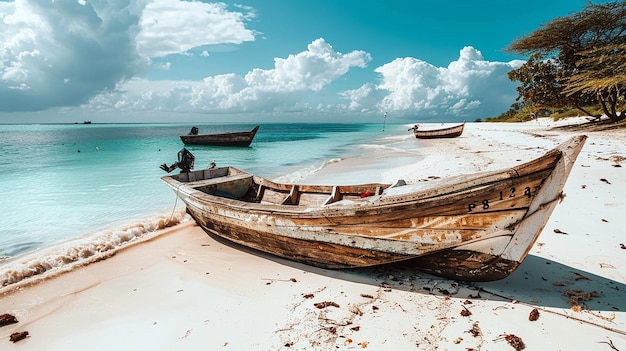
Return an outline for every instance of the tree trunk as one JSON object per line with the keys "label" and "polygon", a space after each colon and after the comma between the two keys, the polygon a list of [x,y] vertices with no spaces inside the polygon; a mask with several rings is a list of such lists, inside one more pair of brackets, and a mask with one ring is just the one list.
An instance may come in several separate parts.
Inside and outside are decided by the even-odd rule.
{"label": "tree trunk", "polygon": [[[608,99],[609,101],[605,100],[602,96],[600,92],[597,93],[597,98],[600,106],[605,115],[608,116],[611,122],[615,123],[620,121],[624,119],[626,115],[623,110],[621,113],[616,111],[616,105],[617,101],[612,99]],[[610,106],[610,110],[607,106],[608,103]]]}
{"label": "tree trunk", "polygon": [[582,106],[581,106],[577,103],[575,103],[575,107],[581,111],[585,114],[589,116],[596,117],[598,117],[585,110],[586,109]]}

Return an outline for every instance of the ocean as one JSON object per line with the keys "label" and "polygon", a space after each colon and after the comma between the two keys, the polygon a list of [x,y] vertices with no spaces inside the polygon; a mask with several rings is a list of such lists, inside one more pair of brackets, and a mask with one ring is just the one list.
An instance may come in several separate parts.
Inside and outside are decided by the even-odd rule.
{"label": "ocean", "polygon": [[[170,165],[176,161],[178,151],[184,147],[178,135],[189,133],[192,124],[42,124],[38,125],[0,125],[0,210],[3,215],[0,221],[0,287],[48,270],[61,269],[66,265],[94,258],[162,227],[164,222],[176,223],[189,219],[184,212],[184,206],[160,179],[166,173],[158,167],[163,163]],[[199,146],[186,146],[195,156],[195,169],[206,168],[213,159],[218,167],[230,165],[272,179],[280,178],[295,181],[342,158],[364,154],[374,148],[384,147],[399,142],[394,136],[407,133],[405,124],[316,124],[294,123],[290,124],[262,124],[251,146],[242,148]],[[255,125],[225,124],[195,124],[203,134],[251,130]]]}

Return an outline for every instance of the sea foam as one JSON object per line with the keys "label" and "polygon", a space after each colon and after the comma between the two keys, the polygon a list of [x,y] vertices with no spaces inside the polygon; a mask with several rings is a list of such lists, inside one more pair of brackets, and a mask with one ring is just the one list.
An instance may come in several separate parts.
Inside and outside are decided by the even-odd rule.
{"label": "sea foam", "polygon": [[132,224],[127,224],[116,228],[99,231],[68,241],[47,247],[12,258],[8,259],[0,264],[0,288],[14,284],[38,279],[42,279],[105,259],[112,256],[121,249],[140,239],[154,235],[158,235],[158,231],[193,219],[186,213],[184,208],[171,213],[171,215],[161,215],[140,220]]}

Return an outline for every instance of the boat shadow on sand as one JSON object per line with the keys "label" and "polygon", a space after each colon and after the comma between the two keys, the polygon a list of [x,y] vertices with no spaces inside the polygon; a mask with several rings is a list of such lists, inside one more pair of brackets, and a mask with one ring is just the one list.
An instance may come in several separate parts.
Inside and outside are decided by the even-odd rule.
{"label": "boat shadow on sand", "polygon": [[537,256],[529,255],[518,269],[505,279],[491,282],[464,282],[443,278],[420,272],[408,263],[399,263],[376,267],[336,271],[308,269],[315,273],[327,275],[346,280],[427,294],[460,298],[508,301],[517,301],[539,306],[568,309],[577,304],[587,309],[599,311],[626,311],[626,301],[623,297],[626,291],[626,284],[622,283]]}
{"label": "boat shadow on sand", "polygon": [[408,262],[390,264],[373,267],[332,270],[320,268],[288,260],[237,244],[215,236],[209,235],[219,242],[237,249],[293,268],[320,275],[352,282],[386,288],[429,295],[455,297],[453,298],[488,300],[509,302],[513,301],[545,307],[569,309],[578,304],[584,309],[596,311],[621,312],[626,311],[626,301],[623,297],[626,292],[626,284],[534,255],[529,255],[518,269],[505,279],[489,282],[465,282],[448,279],[421,272]]}

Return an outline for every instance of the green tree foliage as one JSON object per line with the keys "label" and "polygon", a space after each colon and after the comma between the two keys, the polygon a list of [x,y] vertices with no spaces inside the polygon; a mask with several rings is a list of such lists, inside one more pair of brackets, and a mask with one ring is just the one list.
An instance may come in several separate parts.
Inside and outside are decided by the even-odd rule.
{"label": "green tree foliage", "polygon": [[573,102],[568,99],[563,99],[560,91],[565,80],[563,76],[563,72],[559,63],[558,59],[546,59],[543,53],[535,53],[530,56],[528,61],[518,69],[510,71],[508,74],[509,80],[518,81],[522,84],[517,89],[519,95],[518,100],[522,97],[527,106],[530,101],[537,109],[543,106],[560,107],[568,106]]}
{"label": "green tree foliage", "polygon": [[576,72],[569,78],[568,83],[563,92],[568,96],[574,96],[582,94],[596,94],[598,100],[603,112],[608,116],[613,116],[615,120],[624,119],[624,111],[621,112],[617,111],[617,106],[623,105],[626,91],[626,44],[611,45],[578,53],[577,68]]}
{"label": "green tree foliage", "polygon": [[566,17],[559,17],[545,24],[528,36],[514,41],[506,50],[530,56],[529,60],[520,68],[509,73],[509,79],[521,82],[518,93],[524,104],[537,108],[550,106],[555,107],[573,106],[588,114],[583,107],[590,105],[592,101],[601,107],[603,112],[614,121],[618,121],[626,117],[626,111],[619,111],[624,105],[626,98],[626,0],[603,4],[588,4],[582,11]]}

